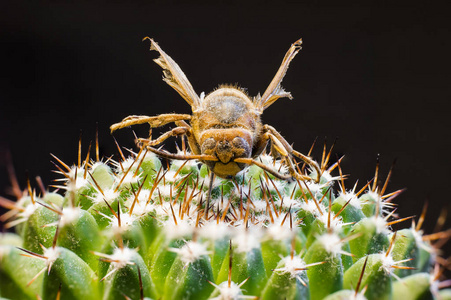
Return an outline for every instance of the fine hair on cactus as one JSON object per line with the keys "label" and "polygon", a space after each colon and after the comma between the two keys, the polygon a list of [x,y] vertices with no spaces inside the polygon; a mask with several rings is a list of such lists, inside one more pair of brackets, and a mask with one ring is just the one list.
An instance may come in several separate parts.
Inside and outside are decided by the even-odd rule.
{"label": "fine hair on cactus", "polygon": [[[101,157],[97,137],[93,148],[84,153],[80,137],[77,164],[67,164],[53,154],[54,165],[59,176],[51,191],[38,182],[37,190],[28,179],[25,190],[15,189],[16,201],[0,197],[0,205],[9,210],[0,218],[11,231],[0,235],[0,299],[258,299],[451,299],[450,281],[443,280],[442,273],[449,262],[440,256],[440,248],[451,235],[450,230],[425,234],[422,229],[427,206],[418,218],[397,216],[394,200],[403,190],[390,191],[388,184],[393,170],[383,177],[377,161],[374,177],[365,183],[355,183],[352,188],[346,187],[341,157],[334,159],[333,145],[312,146],[307,156],[294,150],[272,126],[261,124],[260,114],[280,97],[292,97],[280,85],[291,60],[300,49],[300,39],[290,47],[275,77],[263,95],[251,98],[238,87],[223,86],[208,95],[197,95],[177,64],[151,39],[151,48],[161,55],[155,60],[164,70],[164,80],[193,107],[193,115],[167,114],[154,117],[131,116],[111,127],[112,131],[137,124],[149,124],[152,128],[174,123],[178,126],[156,138],[138,139],[136,149],[124,149],[117,144],[117,156]],[[158,148],[167,138],[176,136],[181,147],[176,154]],[[322,154],[317,162],[310,157],[318,147]],[[407,224],[404,229],[394,231],[393,224]]]}

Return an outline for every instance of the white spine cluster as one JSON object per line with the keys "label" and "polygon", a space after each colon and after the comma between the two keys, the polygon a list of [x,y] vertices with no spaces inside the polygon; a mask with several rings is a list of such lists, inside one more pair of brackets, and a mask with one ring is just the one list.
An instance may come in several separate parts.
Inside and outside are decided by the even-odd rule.
{"label": "white spine cluster", "polygon": [[203,256],[210,254],[210,251],[208,251],[206,245],[204,244],[192,241],[188,241],[182,248],[169,248],[169,251],[175,252],[179,255],[181,260],[187,265],[194,262],[199,259]]}
{"label": "white spine cluster", "polygon": [[282,259],[284,267],[276,269],[273,271],[278,272],[283,274],[286,273],[290,274],[290,277],[293,278],[300,276],[304,271],[305,273],[306,266],[305,262],[299,257],[294,255],[293,259],[291,256],[287,256]]}
{"label": "white spine cluster", "polygon": [[69,207],[71,206],[63,208],[61,217],[59,223],[61,227],[62,227],[70,224],[79,219],[81,213],[81,209],[77,207]]}

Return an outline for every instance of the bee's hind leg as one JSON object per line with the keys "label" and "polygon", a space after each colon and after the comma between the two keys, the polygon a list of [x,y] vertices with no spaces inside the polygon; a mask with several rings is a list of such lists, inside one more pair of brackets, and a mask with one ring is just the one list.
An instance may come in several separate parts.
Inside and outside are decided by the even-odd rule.
{"label": "bee's hind leg", "polygon": [[319,166],[315,161],[299,152],[293,149],[288,143],[280,134],[275,128],[269,125],[264,125],[264,133],[262,138],[271,140],[272,151],[276,151],[279,155],[283,157],[287,165],[291,175],[301,180],[310,180],[311,178],[305,175],[300,174],[296,171],[292,161],[292,155],[296,156],[309,165],[315,169],[317,177],[315,182],[319,182],[321,177],[321,170]]}

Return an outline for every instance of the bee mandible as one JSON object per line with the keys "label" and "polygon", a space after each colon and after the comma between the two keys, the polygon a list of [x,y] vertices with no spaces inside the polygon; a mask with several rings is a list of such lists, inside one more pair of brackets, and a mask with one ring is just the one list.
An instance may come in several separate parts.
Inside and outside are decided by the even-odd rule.
{"label": "bee mandible", "polygon": [[[186,114],[163,114],[156,116],[139,116],[133,115],[110,127],[111,131],[138,124],[148,123],[151,129],[175,122],[176,127],[166,132],[157,138],[139,139],[139,143],[158,155],[167,159],[188,160],[196,159],[205,164],[216,175],[223,178],[232,178],[238,173],[250,165],[256,165],[278,178],[283,179],[289,179],[293,177],[299,180],[312,180],[309,176],[300,173],[296,168],[295,156],[316,170],[316,181],[319,182],[321,172],[318,164],[309,157],[293,149],[277,130],[273,127],[262,123],[261,118],[262,112],[280,98],[287,97],[291,99],[291,94],[282,88],[281,84],[290,63],[301,48],[302,39],[297,40],[288,50],[276,74],[264,93],[251,98],[241,89],[235,86],[223,85],[207,95],[203,93],[198,95],[183,72],[171,57],[167,55],[153,39],[146,37],[151,43],[150,49],[159,52],[160,56],[154,60],[163,70],[163,80],[180,94],[180,96],[192,107],[192,115]],[[186,136],[192,154],[175,154],[155,148],[171,136]],[[255,159],[265,150],[269,142],[271,146],[271,154],[276,157],[280,157],[289,170],[289,174],[283,174]]]}

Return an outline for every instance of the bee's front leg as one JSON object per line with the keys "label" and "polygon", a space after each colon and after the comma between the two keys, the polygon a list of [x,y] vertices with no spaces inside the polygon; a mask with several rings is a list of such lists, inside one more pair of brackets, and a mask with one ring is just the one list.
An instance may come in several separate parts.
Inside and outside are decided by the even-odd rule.
{"label": "bee's front leg", "polygon": [[174,128],[172,130],[168,131],[161,135],[156,139],[153,140],[149,138],[150,139],[138,138],[135,143],[142,145],[147,146],[156,146],[160,144],[166,140],[168,138],[174,136],[180,136],[185,135],[192,130],[188,127],[182,126]]}
{"label": "bee's front leg", "polygon": [[[293,175],[286,175],[279,172],[273,169],[262,163],[251,158],[236,158],[232,161],[239,163],[242,163],[250,165],[255,165],[259,167],[269,173],[282,180],[286,180],[290,179]],[[306,179],[302,179],[300,180],[304,180]]]}
{"label": "bee's front leg", "polygon": [[275,128],[269,125],[263,125],[264,130],[263,139],[270,139],[272,143],[271,151],[276,151],[279,155],[283,157],[286,162],[290,172],[293,176],[299,179],[303,180],[310,179],[308,176],[300,174],[296,171],[292,161],[292,155],[293,155],[299,158],[307,164],[314,168],[317,174],[316,182],[319,182],[322,174],[320,168],[316,162],[309,157],[304,155],[299,152],[294,150]]}

